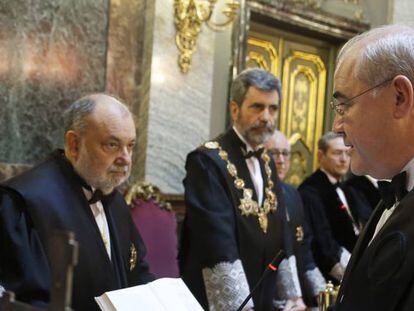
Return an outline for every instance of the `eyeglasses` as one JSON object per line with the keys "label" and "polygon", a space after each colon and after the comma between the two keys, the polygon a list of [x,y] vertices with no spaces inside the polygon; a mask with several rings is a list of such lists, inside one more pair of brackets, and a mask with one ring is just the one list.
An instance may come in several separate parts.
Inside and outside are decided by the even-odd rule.
{"label": "eyeglasses", "polygon": [[290,157],[291,153],[289,150],[285,149],[278,149],[272,148],[274,149],[269,149],[269,153],[273,156],[277,157],[275,158],[282,156],[285,158],[286,158]]}
{"label": "eyeglasses", "polygon": [[351,105],[353,100],[387,83],[393,80],[394,78],[395,77],[387,79],[386,80],[370,88],[355,96],[351,98],[341,102],[337,98],[333,98],[331,102],[330,101],[330,106],[339,116],[343,116],[347,110]]}

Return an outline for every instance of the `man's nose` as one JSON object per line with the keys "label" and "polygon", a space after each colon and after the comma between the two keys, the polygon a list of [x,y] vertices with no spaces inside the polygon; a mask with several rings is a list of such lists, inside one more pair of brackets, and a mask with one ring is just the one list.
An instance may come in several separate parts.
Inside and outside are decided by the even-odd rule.
{"label": "man's nose", "polygon": [[271,120],[272,116],[269,110],[269,108],[265,108],[262,113],[261,116],[261,120],[266,121],[267,121]]}
{"label": "man's nose", "polygon": [[334,120],[333,122],[332,131],[336,133],[340,133],[343,132],[343,126],[342,117],[337,114],[335,114]]}
{"label": "man's nose", "polygon": [[131,163],[132,153],[127,146],[123,146],[125,147],[122,147],[118,156],[116,160],[117,164],[125,165],[129,165]]}

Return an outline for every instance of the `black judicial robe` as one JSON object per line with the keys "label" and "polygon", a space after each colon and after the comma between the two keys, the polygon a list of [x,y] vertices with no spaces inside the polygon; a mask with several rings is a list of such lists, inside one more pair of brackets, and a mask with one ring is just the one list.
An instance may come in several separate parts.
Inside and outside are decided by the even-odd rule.
{"label": "black judicial robe", "polygon": [[354,189],[357,193],[368,201],[370,207],[371,207],[373,211],[378,204],[381,198],[379,189],[374,186],[373,184],[368,178],[364,176],[360,176],[352,175],[346,182],[345,184],[350,187]]}
{"label": "black judicial robe", "polygon": [[[268,225],[267,234],[263,233],[256,216],[242,216],[239,207],[242,191],[235,188],[233,179],[228,172],[225,162],[219,157],[217,149],[213,150],[201,146],[188,155],[186,163],[187,174],[184,180],[186,208],[186,213],[181,234],[181,244],[179,256],[180,269],[183,279],[194,295],[204,308],[208,306],[202,274],[202,268],[211,268],[221,262],[234,262],[237,258],[241,260],[250,290],[258,282],[266,267],[284,244],[283,230],[287,230],[287,224],[285,218],[285,211],[281,200],[279,184],[274,163],[271,160],[272,178],[274,185],[274,191],[279,200],[278,211],[268,214]],[[253,199],[257,201],[257,196],[242,152],[246,147],[234,131],[231,129],[215,139],[228,154],[229,159],[237,168],[238,176],[246,182],[246,187],[254,191]],[[253,296],[255,310],[272,310],[272,302],[275,292],[275,274],[270,274],[262,283]],[[262,159],[258,159],[262,169],[262,177],[266,177]]]}
{"label": "black judicial robe", "polygon": [[[16,299],[43,307],[50,299],[49,291],[51,283],[48,252],[49,248],[48,239],[56,230],[69,230],[74,232],[79,245],[79,256],[78,263],[74,270],[72,304],[74,310],[100,310],[93,298],[107,291],[145,283],[152,280],[153,276],[149,273],[147,264],[142,260],[146,251],[142,240],[133,223],[127,206],[121,194],[117,190],[109,197],[102,201],[110,230],[112,261],[108,256],[98,228],[77,176],[61,151],[57,151],[48,160],[36,167],[8,181],[0,187],[0,285],[16,293]],[[130,271],[131,245],[135,246],[138,256],[135,268]]]}
{"label": "black judicial robe", "polygon": [[[311,231],[313,237],[312,244],[312,248],[315,261],[326,278],[330,278],[329,273],[334,265],[340,260],[340,247],[342,246],[351,253],[358,238],[354,231],[352,222],[346,210],[342,208],[342,203],[336,191],[336,187],[331,183],[325,173],[318,169],[301,184],[298,189],[303,200],[306,219]],[[353,217],[356,222],[364,225],[370,216],[370,209],[367,205],[365,200],[361,201],[351,188],[342,188],[345,195]]]}
{"label": "black judicial robe", "polygon": [[304,300],[307,306],[317,306],[317,304],[314,293],[314,287],[317,288],[322,284],[315,284],[312,282],[317,280],[304,280],[308,277],[304,274],[317,268],[312,254],[311,245],[312,237],[310,233],[308,224],[306,222],[302,200],[297,189],[286,183],[282,182],[280,183],[284,199],[286,209],[289,220],[288,220],[290,231],[290,233],[294,239],[293,248],[293,252],[297,260],[298,274]]}
{"label": "black judicial robe", "polygon": [[345,273],[338,297],[336,311],[414,311],[414,191],[410,191],[403,199],[370,244],[369,243],[384,209],[381,201],[370,218],[359,238]]}

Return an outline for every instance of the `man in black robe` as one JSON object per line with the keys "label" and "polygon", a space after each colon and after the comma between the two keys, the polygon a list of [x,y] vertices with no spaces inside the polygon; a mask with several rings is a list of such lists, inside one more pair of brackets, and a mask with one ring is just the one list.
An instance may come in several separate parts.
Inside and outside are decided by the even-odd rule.
{"label": "man in black robe", "polygon": [[392,183],[385,188],[383,199],[374,211],[359,238],[353,252],[338,295],[336,311],[409,311],[414,310],[414,194],[414,143],[414,28],[401,25],[388,25],[371,30],[353,38],[343,46],[338,56],[334,77],[334,95],[332,106],[337,113],[333,127],[334,131],[342,135],[346,144],[350,149],[352,173],[359,175],[369,175],[377,179],[392,179]]}
{"label": "man in black robe", "polygon": [[[286,209],[286,215],[290,230],[289,234],[291,234],[294,240],[293,249],[297,262],[298,274],[304,301],[308,307],[317,307],[317,297],[321,290],[325,289],[326,284],[325,280],[315,262],[313,256],[311,248],[311,243],[312,237],[309,231],[309,227],[306,221],[304,213],[302,200],[297,189],[283,181],[286,177],[290,168],[290,162],[291,146],[286,136],[281,132],[276,130],[272,136],[266,141],[265,145],[275,162],[281,187]],[[287,303],[294,305],[290,300]]]}
{"label": "man in black robe", "polygon": [[100,310],[93,299],[107,291],[144,283],[153,279],[143,258],[145,254],[144,244],[131,219],[128,208],[122,196],[115,188],[129,177],[130,172],[132,151],[135,143],[135,126],[132,116],[127,107],[113,97],[102,94],[95,94],[83,98],[72,104],[64,113],[65,129],[65,150],[57,150],[47,160],[30,170],[0,185],[0,285],[6,289],[15,292],[17,299],[37,306],[46,306],[50,299],[51,276],[49,250],[49,238],[58,230],[73,231],[79,244],[79,255],[78,262],[74,270],[72,304],[74,310]]}
{"label": "man in black robe", "polygon": [[304,204],[305,215],[313,237],[312,248],[315,260],[325,277],[337,281],[341,280],[359,234],[370,215],[370,209],[365,200],[361,201],[359,197],[350,189],[344,187],[339,183],[349,170],[349,161],[348,148],[344,144],[343,138],[339,135],[332,132],[328,132],[318,140],[318,157],[320,168],[302,182],[298,189]]}
{"label": "man in black robe", "polygon": [[346,182],[346,186],[351,188],[363,198],[365,198],[373,211],[381,199],[379,188],[378,185],[378,180],[368,175],[357,176],[352,174],[352,175]]}
{"label": "man in black robe", "polygon": [[[216,310],[236,310],[258,282],[266,268],[278,251],[284,247],[288,258],[281,263],[280,268],[284,276],[286,291],[291,297],[300,296],[300,291],[296,274],[295,258],[291,254],[291,241],[284,241],[283,230],[287,230],[284,207],[280,197],[279,182],[274,164],[269,155],[261,149],[261,144],[273,133],[279,108],[281,92],[280,81],[266,71],[259,69],[251,69],[243,72],[233,81],[231,95],[230,110],[233,127],[220,136],[204,144],[188,155],[186,165],[187,174],[184,180],[186,207],[186,215],[183,225],[181,245],[179,258],[181,272],[184,280],[195,296],[205,309]],[[253,295],[253,300],[249,302],[244,310],[253,308],[260,311],[273,310],[273,299],[275,292],[275,273],[266,276]]]}

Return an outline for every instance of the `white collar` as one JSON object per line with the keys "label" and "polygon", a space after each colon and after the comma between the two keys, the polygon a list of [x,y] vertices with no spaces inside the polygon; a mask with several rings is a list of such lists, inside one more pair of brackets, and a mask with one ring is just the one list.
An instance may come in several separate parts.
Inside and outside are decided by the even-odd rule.
{"label": "white collar", "polygon": [[364,175],[377,189],[378,187],[378,180],[373,177],[369,175]]}
{"label": "white collar", "polygon": [[408,192],[414,188],[414,158],[412,158],[401,171],[401,172],[406,171],[407,176],[406,183],[406,188]]}

